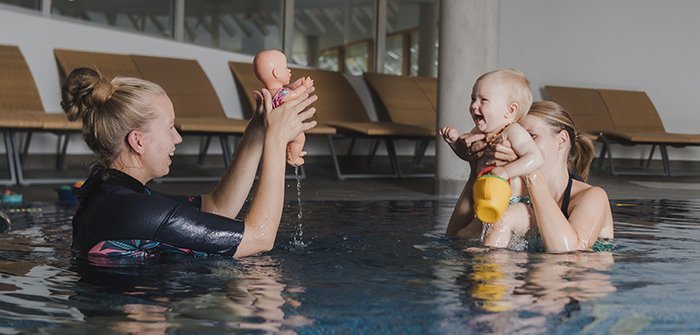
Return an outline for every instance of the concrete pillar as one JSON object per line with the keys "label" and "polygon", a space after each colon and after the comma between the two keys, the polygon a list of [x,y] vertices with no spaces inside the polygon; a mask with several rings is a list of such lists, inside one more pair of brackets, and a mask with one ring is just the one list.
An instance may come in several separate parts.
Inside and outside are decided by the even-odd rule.
{"label": "concrete pillar", "polygon": [[320,40],[319,36],[313,35],[306,35],[307,48],[306,46],[307,52],[307,58],[308,66],[312,68],[319,68],[320,46]]}
{"label": "concrete pillar", "polygon": [[384,59],[386,51],[387,18],[387,12],[388,0],[377,0],[376,7],[375,31],[373,32],[375,37],[374,50],[373,54],[368,56],[375,60],[370,65],[369,72],[384,73]]}
{"label": "concrete pillar", "polygon": [[283,4],[282,13],[283,20],[282,39],[282,50],[286,55],[291,56],[293,51],[292,49],[293,43],[295,11],[294,10],[295,4],[295,0],[284,0]]}
{"label": "concrete pillar", "polygon": [[[438,128],[445,126],[453,126],[463,132],[469,131],[474,125],[468,113],[468,107],[472,86],[478,76],[497,67],[500,6],[500,0],[442,0],[440,8],[440,32],[438,90]],[[436,149],[437,166],[436,171],[435,190],[437,195],[458,197],[468,177],[468,164],[456,157],[442,139],[438,137]]]}
{"label": "concrete pillar", "polygon": [[435,2],[425,3],[419,3],[420,8],[418,40],[418,48],[419,52],[418,57],[418,75],[430,77],[434,75],[432,71],[436,58],[437,54],[435,51],[435,42],[437,35],[437,9],[438,5],[436,0]]}

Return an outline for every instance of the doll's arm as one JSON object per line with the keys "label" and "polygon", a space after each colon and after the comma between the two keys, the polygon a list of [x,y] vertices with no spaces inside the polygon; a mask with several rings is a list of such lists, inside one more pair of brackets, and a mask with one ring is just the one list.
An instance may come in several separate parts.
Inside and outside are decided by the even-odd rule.
{"label": "doll's arm", "polygon": [[502,167],[495,168],[491,173],[504,178],[513,178],[529,174],[540,168],[543,163],[543,156],[531,136],[520,124],[514,123],[507,130],[506,135],[511,144],[513,150],[518,155],[518,159]]}
{"label": "doll's arm", "polygon": [[[283,103],[290,100],[294,100],[306,92],[310,92],[309,89],[313,88],[313,81],[308,77],[304,77],[306,78],[302,78],[287,86],[287,88],[289,91],[282,100]],[[294,87],[292,86],[298,82],[302,83]]]}
{"label": "doll's arm", "polygon": [[288,85],[288,89],[289,88],[293,90],[303,86],[307,88],[313,86],[313,80],[309,77],[302,77],[304,78],[300,78]]}

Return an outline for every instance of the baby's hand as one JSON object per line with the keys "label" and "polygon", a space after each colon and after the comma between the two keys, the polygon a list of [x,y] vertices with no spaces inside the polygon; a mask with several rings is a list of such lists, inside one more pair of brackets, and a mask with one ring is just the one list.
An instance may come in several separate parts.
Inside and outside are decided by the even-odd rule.
{"label": "baby's hand", "polygon": [[491,174],[507,180],[509,179],[509,177],[506,171],[503,167],[496,167],[490,172]]}
{"label": "baby's hand", "polygon": [[444,127],[439,130],[439,134],[443,137],[443,139],[446,143],[451,144],[455,143],[459,138],[459,133],[455,128],[449,127]]}

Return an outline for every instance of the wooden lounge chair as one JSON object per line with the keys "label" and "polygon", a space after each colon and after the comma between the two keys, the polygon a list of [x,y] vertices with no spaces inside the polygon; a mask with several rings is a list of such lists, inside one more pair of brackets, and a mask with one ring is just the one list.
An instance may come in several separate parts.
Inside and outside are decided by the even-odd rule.
{"label": "wooden lounge chair", "polygon": [[125,54],[119,54],[84,51],[60,49],[54,49],[54,55],[58,64],[61,81],[73,70],[80,67],[88,67],[97,70],[103,77],[111,79],[117,76],[128,77],[142,78],[142,75],[129,55]]}
{"label": "wooden lounge chair", "polygon": [[[662,175],[671,175],[667,151],[667,145],[675,146],[698,145],[695,135],[666,133],[653,105],[638,109],[625,100],[631,97],[638,99],[643,97],[637,92],[633,94],[629,91],[601,90],[582,88],[555,86],[546,86],[545,89],[550,99],[562,105],[571,115],[579,129],[590,134],[603,145],[597,162],[601,168],[606,156],[613,175],[619,175],[658,174],[649,170],[649,166],[657,145],[661,153],[663,169]],[[615,167],[611,144],[634,145],[651,145],[651,151],[641,170],[637,169],[620,169]],[[647,96],[646,101],[650,103]]]}
{"label": "wooden lounge chair", "polygon": [[392,75],[373,73],[365,73],[364,77],[378,105],[391,121],[397,123],[411,125],[425,129],[427,134],[433,139],[436,134],[436,110],[425,90],[414,77]]}
{"label": "wooden lounge chair", "polygon": [[[667,146],[677,147],[694,146],[700,145],[700,134],[687,134],[666,132],[664,125],[653,103],[645,92],[638,91],[599,89],[600,94],[606,106],[616,130],[626,136],[624,140],[635,143],[658,145],[662,155],[662,159],[665,175],[669,176],[673,174],[670,167],[667,151]],[[654,153],[652,148],[650,156]]]}
{"label": "wooden lounge chair", "polygon": [[410,125],[426,129],[428,134],[418,141],[416,146],[414,163],[419,166],[430,141],[435,139],[437,132],[436,120],[437,116],[437,82],[436,78],[400,76],[374,73],[365,73],[364,78],[368,85],[375,101],[375,105],[393,122]]}
{"label": "wooden lounge chair", "polygon": [[58,149],[56,163],[56,169],[63,169],[65,156],[70,133],[78,132],[81,128],[81,122],[69,122],[64,113],[46,113],[30,70],[19,48],[15,46],[0,45],[0,128],[3,132],[6,149],[6,153],[10,174],[10,178],[1,182],[6,184],[19,183],[24,185],[68,182],[75,179],[52,177],[29,178],[25,176],[23,165],[23,159],[16,136],[17,132],[26,132],[24,148],[24,152],[28,151],[32,132],[49,132],[58,135]]}
{"label": "wooden lounge chair", "polygon": [[[374,178],[399,177],[403,176],[399,168],[392,139],[405,138],[414,139],[418,137],[426,136],[429,132],[422,128],[390,122],[372,122],[355,90],[341,73],[315,69],[294,69],[294,78],[309,76],[313,79],[316,89],[315,93],[319,98],[314,105],[317,111],[315,117],[319,125],[306,134],[323,134],[327,138],[337,177],[341,179],[354,178]],[[355,174],[343,173],[340,166],[335,144],[335,140],[365,138],[381,140],[385,143],[393,170],[393,174],[367,173],[359,173]],[[251,64],[245,63],[229,62],[231,69],[239,84],[246,91],[251,91],[258,88],[262,85],[255,79]],[[330,129],[336,130],[332,133]]]}

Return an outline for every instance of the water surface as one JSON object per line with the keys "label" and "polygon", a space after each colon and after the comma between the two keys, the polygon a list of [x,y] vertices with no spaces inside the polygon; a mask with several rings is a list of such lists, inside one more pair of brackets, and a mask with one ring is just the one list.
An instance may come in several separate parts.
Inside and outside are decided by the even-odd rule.
{"label": "water surface", "polygon": [[275,249],[270,253],[238,261],[219,257],[195,258],[172,256],[100,267],[74,260],[70,251],[71,230],[70,219],[72,209],[44,203],[10,213],[15,221],[11,230],[0,236],[0,334],[45,332],[62,334],[127,333],[247,333],[290,332],[316,334],[392,333],[411,334],[448,333],[458,334],[507,333],[543,334],[602,333],[625,334],[700,333],[700,299],[696,285],[700,281],[699,232],[700,203],[689,201],[613,201],[617,249],[612,253],[575,253],[559,255],[501,250],[481,253],[464,252],[470,244],[443,236],[454,201],[303,202],[303,244],[293,242],[299,225],[297,201],[288,203]]}

